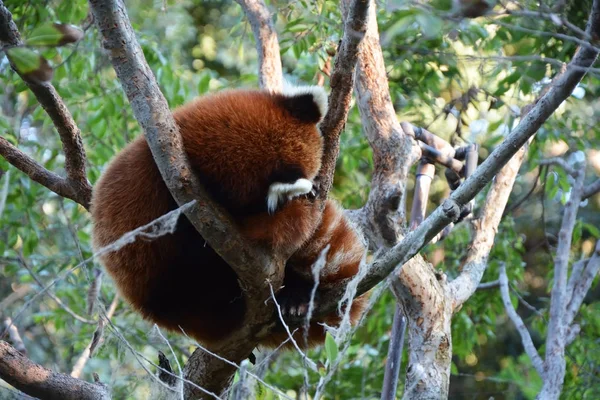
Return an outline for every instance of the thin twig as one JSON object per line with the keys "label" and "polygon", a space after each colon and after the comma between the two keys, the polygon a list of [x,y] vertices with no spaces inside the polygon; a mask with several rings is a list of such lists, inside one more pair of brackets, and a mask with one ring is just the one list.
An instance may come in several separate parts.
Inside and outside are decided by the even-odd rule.
{"label": "thin twig", "polygon": [[[65,180],[74,194],[70,196],[65,196],[81,204],[88,210],[92,191],[86,175],[86,155],[82,140],[81,133],[67,107],[65,103],[51,83],[33,83],[23,79],[53,122],[59,134],[65,156],[65,167],[67,176]],[[20,35],[9,11],[0,0],[0,43],[11,46],[18,46],[23,44]]]}
{"label": "thin twig", "polygon": [[0,155],[6,159],[9,163],[27,175],[34,181],[39,183],[62,197],[68,198],[82,205],[89,209],[89,198],[87,201],[80,193],[75,190],[68,180],[50,171],[46,170],[43,166],[20,150],[2,137],[0,137]]}
{"label": "thin twig", "polygon": [[501,295],[506,312],[517,330],[519,332],[524,349],[538,373],[543,379],[544,373],[543,362],[533,343],[531,336],[524,323],[513,307],[510,298],[508,284],[508,279],[506,273],[506,268],[501,262],[499,270],[499,278]]}

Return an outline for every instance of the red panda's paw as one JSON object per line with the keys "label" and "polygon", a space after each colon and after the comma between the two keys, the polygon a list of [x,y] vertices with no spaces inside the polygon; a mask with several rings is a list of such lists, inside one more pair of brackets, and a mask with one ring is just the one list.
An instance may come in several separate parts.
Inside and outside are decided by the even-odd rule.
{"label": "red panda's paw", "polygon": [[301,178],[292,183],[284,182],[276,182],[271,184],[268,191],[267,200],[267,207],[269,214],[273,214],[288,202],[289,202],[299,197],[315,198],[314,186],[312,181],[304,178]]}
{"label": "red panda's paw", "polygon": [[313,306],[313,310],[319,303],[319,296],[317,292],[312,296],[312,288],[307,284],[298,286],[286,286],[276,295],[279,306],[284,320],[290,318],[297,320],[305,318],[308,313],[312,297]]}

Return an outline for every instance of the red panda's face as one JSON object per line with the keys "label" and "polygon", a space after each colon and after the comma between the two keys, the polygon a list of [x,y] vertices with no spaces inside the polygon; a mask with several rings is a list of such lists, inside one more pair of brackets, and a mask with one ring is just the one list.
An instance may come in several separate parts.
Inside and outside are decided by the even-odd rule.
{"label": "red panda's face", "polygon": [[274,212],[284,204],[311,193],[313,186],[313,181],[320,169],[323,150],[323,140],[317,126],[326,112],[326,94],[321,87],[293,88],[283,94],[258,91],[234,90],[204,97],[177,110],[175,114],[190,161],[203,182],[214,197],[232,212],[245,214],[263,211]]}

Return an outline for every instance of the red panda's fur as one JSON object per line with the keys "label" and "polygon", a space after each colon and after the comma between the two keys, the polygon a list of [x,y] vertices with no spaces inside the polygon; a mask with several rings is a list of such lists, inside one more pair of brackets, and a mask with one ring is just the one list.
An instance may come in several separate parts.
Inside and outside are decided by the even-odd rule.
{"label": "red panda's fur", "polygon": [[[324,285],[355,275],[365,248],[337,205],[328,200],[324,212],[311,200],[303,196],[291,198],[271,214],[266,206],[267,195],[273,182],[293,182],[301,178],[312,182],[320,169],[323,149],[323,140],[316,126],[324,114],[312,92],[301,92],[291,95],[275,94],[262,91],[234,90],[200,98],[176,110],[174,114],[192,168],[213,198],[228,210],[241,231],[250,241],[269,250],[296,252],[286,267],[285,285],[291,288],[310,285],[310,267],[327,244],[331,246],[321,280]],[[102,262],[126,300],[146,318],[165,328],[186,333],[204,344],[220,341],[237,328],[243,317],[244,303],[235,273],[206,243],[183,215],[174,233],[149,241],[139,240],[120,249],[102,256]],[[150,222],[177,207],[163,181],[145,139],[139,136],[116,156],[95,186],[92,202],[94,246],[98,248],[114,242],[125,233]],[[354,300],[351,311],[353,322],[361,315],[364,298]],[[323,340],[324,330],[314,322],[310,334],[311,342]],[[287,337],[275,333],[262,344],[277,345]],[[339,321],[336,315],[322,319],[331,326]]]}

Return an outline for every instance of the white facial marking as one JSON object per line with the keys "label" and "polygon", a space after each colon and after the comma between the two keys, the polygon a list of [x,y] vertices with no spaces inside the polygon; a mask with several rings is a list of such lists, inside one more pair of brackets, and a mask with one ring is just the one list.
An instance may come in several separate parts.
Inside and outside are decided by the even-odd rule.
{"label": "white facial marking", "polygon": [[270,185],[267,198],[268,213],[273,214],[276,210],[281,200],[291,200],[296,197],[309,193],[313,187],[312,181],[302,178],[293,183],[285,183],[277,182]]}

